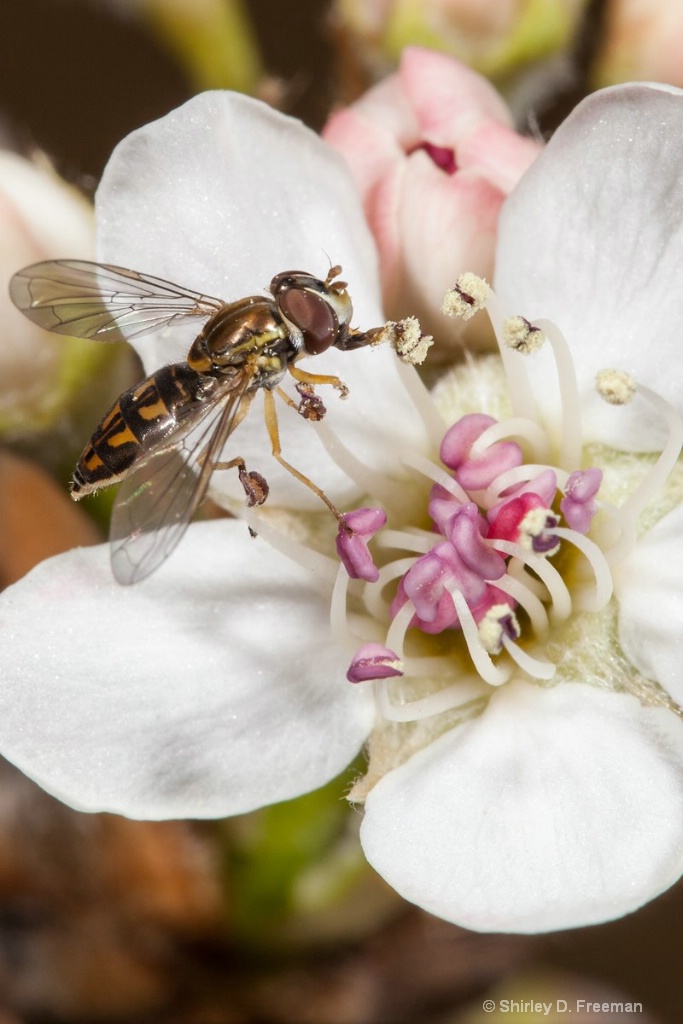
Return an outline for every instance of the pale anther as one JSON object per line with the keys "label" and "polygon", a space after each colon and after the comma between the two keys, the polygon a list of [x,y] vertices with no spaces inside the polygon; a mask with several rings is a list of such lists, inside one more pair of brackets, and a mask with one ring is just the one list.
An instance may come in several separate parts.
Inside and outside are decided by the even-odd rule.
{"label": "pale anther", "polygon": [[523,548],[538,554],[542,554],[547,557],[557,553],[560,546],[555,529],[559,523],[559,519],[548,508],[534,508],[527,512],[520,524],[520,531],[519,542]]}
{"label": "pale anther", "polygon": [[517,639],[521,633],[518,621],[510,605],[506,604],[498,604],[492,606],[481,620],[479,624],[479,637],[485,651],[489,654],[499,654],[503,647],[503,639],[506,635],[510,639]]}
{"label": "pale anther", "polygon": [[529,354],[541,348],[546,339],[542,331],[525,318],[521,316],[512,316],[503,321],[502,328],[503,341],[507,347],[524,355]]}
{"label": "pale anther", "polygon": [[470,272],[467,272],[459,276],[453,288],[446,293],[442,305],[441,310],[444,315],[454,318],[470,319],[474,314],[485,307],[491,292],[490,286],[485,280]]}
{"label": "pale anther", "polygon": [[433,342],[433,337],[423,334],[417,317],[412,316],[398,322],[388,321],[383,326],[373,333],[373,339],[372,344],[390,343],[402,361],[411,365],[419,365],[425,360],[427,353]]}
{"label": "pale anther", "polygon": [[606,369],[598,372],[595,379],[597,391],[604,400],[613,405],[626,405],[632,398],[636,389],[635,381],[628,373],[614,369]]}

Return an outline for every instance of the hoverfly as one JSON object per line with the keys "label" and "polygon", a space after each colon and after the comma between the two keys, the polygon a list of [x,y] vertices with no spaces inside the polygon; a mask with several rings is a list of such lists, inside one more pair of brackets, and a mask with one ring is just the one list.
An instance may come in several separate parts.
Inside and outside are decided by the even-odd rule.
{"label": "hoverfly", "polygon": [[113,508],[110,531],[112,568],[117,581],[130,585],[153,573],[174,550],[206,494],[213,470],[236,467],[250,506],[263,503],[269,488],[260,473],[248,472],[241,457],[220,461],[225,442],[245,417],[255,392],[264,391],[266,421],[274,457],[341,517],[322,490],[282,458],[273,393],[288,371],[297,381],[301,404],[282,394],[305,418],[318,419],[325,410],[312,388],[316,384],[330,384],[345,394],[347,389],[337,377],[308,374],[295,365],[301,358],[330,349],[353,350],[376,342],[377,331],[359,332],[350,327],[353,306],[339,267],[332,267],[324,281],[301,271],[279,273],[270,281],[270,293],[227,302],[143,273],[111,265],[73,260],[57,260],[33,264],[14,275],[9,286],[13,303],[38,326],[60,334],[103,341],[116,341],[151,333],[189,319],[206,320],[190,349],[186,361],[165,366],[122,394],[104,416],[81,455],[71,481],[71,494],[76,500],[105,486],[122,483]]}

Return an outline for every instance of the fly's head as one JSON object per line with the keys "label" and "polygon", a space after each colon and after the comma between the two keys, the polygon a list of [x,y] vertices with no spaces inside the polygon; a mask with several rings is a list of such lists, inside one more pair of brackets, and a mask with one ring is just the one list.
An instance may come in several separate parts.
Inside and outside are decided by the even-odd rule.
{"label": "fly's head", "polygon": [[318,279],[306,272],[290,271],[278,274],[271,281],[270,290],[299,350],[299,355],[318,355],[331,347],[346,348],[353,308],[346,283],[335,279],[341,272],[341,267],[337,266],[331,268],[325,280]]}

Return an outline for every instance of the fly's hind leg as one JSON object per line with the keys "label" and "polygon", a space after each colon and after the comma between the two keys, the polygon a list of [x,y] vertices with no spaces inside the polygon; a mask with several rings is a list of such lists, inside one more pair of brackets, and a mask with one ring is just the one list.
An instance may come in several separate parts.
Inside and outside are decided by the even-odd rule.
{"label": "fly's hind leg", "polygon": [[[257,472],[247,470],[246,465],[243,458],[238,456],[227,461],[218,460],[213,463],[213,471],[237,468],[239,480],[244,490],[249,508],[263,504],[268,496],[269,490],[268,484],[264,477]],[[207,458],[211,458],[211,449],[216,445],[216,452],[220,451],[228,437],[245,418],[251,404],[252,394],[246,393],[242,397],[234,417],[227,424],[227,428],[218,436],[213,437],[199,458],[200,465],[204,464]]]}
{"label": "fly's hind leg", "polygon": [[[264,408],[266,428],[270,439],[273,457],[291,474],[319,497],[330,510],[338,521],[342,521],[342,515],[336,507],[323,491],[306,476],[290,464],[282,457],[276,408],[273,392],[269,390],[264,390]],[[296,408],[296,404],[283,394],[284,399]]]}

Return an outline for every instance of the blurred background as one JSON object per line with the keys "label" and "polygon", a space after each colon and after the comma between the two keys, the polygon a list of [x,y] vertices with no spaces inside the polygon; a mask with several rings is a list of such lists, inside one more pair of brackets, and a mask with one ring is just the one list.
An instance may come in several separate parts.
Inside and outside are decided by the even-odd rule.
{"label": "blurred background", "polygon": [[[679,965],[683,891],[680,885],[628,919],[606,925],[541,937],[489,936],[465,932],[404,904],[361,860],[355,838],[359,817],[340,800],[355,770],[317,794],[232,821],[147,823],[74,812],[47,796],[10,765],[0,762],[0,1024],[167,1024],[476,1024],[481,1021],[561,1019],[532,1012],[484,1013],[483,999],[629,1001],[642,1004],[642,1012],[571,1015],[574,1023],[597,1021],[679,1024],[683,1014]],[[206,88],[233,88],[253,93],[320,130],[333,108],[349,102],[395,67],[402,47],[412,42],[441,47],[485,73],[504,92],[521,130],[546,139],[579,99],[598,86],[634,78],[683,83],[683,20],[676,0],[442,0],[432,3],[290,0],[2,0],[0,7],[0,146],[51,166],[89,200],[112,148],[123,136]],[[26,400],[16,382],[22,372],[33,381],[47,357],[0,365],[0,585],[7,586],[45,556],[105,536],[106,503],[90,518],[67,500],[66,482],[75,457],[102,409],[140,373],[125,347],[88,364],[82,349],[71,351],[47,399]],[[4,265],[23,263],[8,234],[1,241]],[[331,886],[322,865],[344,865]],[[74,398],[87,379],[89,404]]]}

